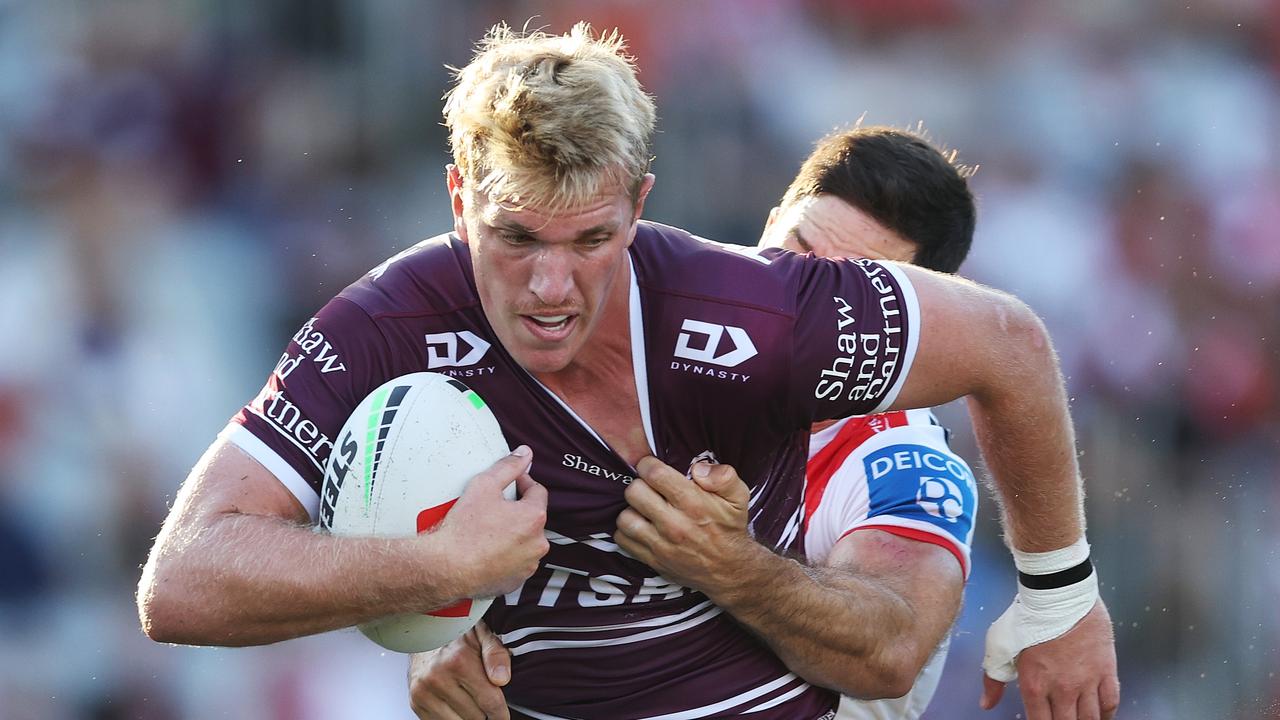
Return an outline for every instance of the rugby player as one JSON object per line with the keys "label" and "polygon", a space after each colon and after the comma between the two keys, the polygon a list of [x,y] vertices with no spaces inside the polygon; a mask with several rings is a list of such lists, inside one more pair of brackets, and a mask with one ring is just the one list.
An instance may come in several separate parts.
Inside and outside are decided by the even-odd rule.
{"label": "rugby player", "polygon": [[[957,464],[945,477],[958,488],[972,488],[972,477],[962,460],[952,454],[931,412],[913,411],[814,424],[806,491],[806,520],[800,530],[808,563],[855,571],[864,584],[881,583],[879,597],[830,587],[831,596],[848,600],[833,616],[798,608],[793,615],[807,618],[803,627],[751,627],[784,654],[788,666],[809,681],[837,688],[848,686],[847,675],[884,676],[866,667],[867,652],[852,638],[839,638],[838,628],[856,628],[880,600],[913,607],[915,618],[894,637],[905,668],[896,675],[916,678],[910,692],[900,698],[869,701],[842,699],[841,718],[916,718],[925,709],[936,688],[946,655],[945,632],[959,608],[976,497],[959,492],[956,517],[941,518],[921,512],[917,500],[920,472],[874,472],[889,467],[881,458],[899,448],[925,448]],[[973,240],[974,204],[963,173],[922,137],[893,128],[869,127],[834,134],[822,140],[806,160],[779,207],[772,211],[760,244],[826,256],[908,261],[939,272],[956,272]],[[413,656],[410,671],[411,704],[422,718],[442,716],[445,707],[463,717],[508,717],[499,687],[510,677],[510,653],[482,622],[474,632],[441,651]],[[926,653],[943,642],[931,659]],[[698,587],[696,570],[689,584]]]}
{"label": "rugby player", "polygon": [[[750,627],[781,652],[788,667],[809,682],[870,696],[903,695],[889,699],[865,700],[844,697],[838,718],[913,720],[923,712],[937,687],[946,655],[945,634],[959,609],[978,497],[970,469],[947,445],[946,433],[928,410],[910,410],[814,424],[809,446],[803,523],[779,550],[804,558],[811,567],[823,567],[825,592],[808,593],[822,603],[816,608],[796,607],[792,615],[806,618],[801,627],[774,628],[758,623]],[[824,138],[804,163],[780,206],[772,211],[759,245],[832,257],[883,259],[914,263],[939,272],[955,272],[968,253],[974,228],[975,206],[963,172],[921,136],[888,127],[861,127]],[[510,717],[500,688],[510,677],[510,651],[481,622],[471,633],[439,651],[412,656],[410,668],[410,703],[419,717]],[[898,653],[867,652],[853,631],[876,613],[902,625],[893,640]],[[952,506],[930,515],[918,501],[922,474],[950,483]],[[747,486],[729,475],[717,476],[727,485],[716,492],[743,495]],[[717,557],[717,548],[701,548],[686,536],[681,544],[703,557]],[[648,563],[656,568],[671,553],[655,548]],[[903,450],[914,455],[900,467],[889,459]],[[700,590],[701,569],[693,570],[686,584]],[[650,549],[627,547],[631,539],[620,535],[619,544],[640,553]],[[897,618],[895,610],[912,607],[911,618]],[[931,470],[913,460],[926,452]],[[899,692],[906,678],[915,679],[908,693]],[[872,688],[856,678],[872,678]]]}
{"label": "rugby player", "polygon": [[[615,34],[596,40],[580,25],[565,36],[519,35],[498,27],[460,74],[445,106],[455,161],[446,171],[455,229],[390,259],[327,303],[288,346],[287,359],[202,457],[184,485],[143,571],[138,600],[144,631],[157,641],[223,645],[261,644],[351,625],[391,613],[425,611],[468,597],[509,593],[486,617],[495,633],[539,634],[538,650],[515,662],[506,697],[534,717],[680,717],[834,718],[837,697],[767,659],[711,597],[726,607],[757,578],[730,555],[695,592],[617,550],[613,535],[643,533],[626,478],[671,500],[680,491],[669,471],[711,453],[750,480],[751,526],[757,540],[775,545],[799,523],[808,431],[814,421],[939,404],[967,394],[986,462],[1004,490],[1013,545],[1035,555],[1026,582],[1055,588],[1089,569],[1071,427],[1060,372],[1043,326],[1025,305],[1004,294],[909,266],[869,261],[837,261],[768,250],[743,253],[639,218],[655,177],[647,172],[654,110]],[[476,477],[436,532],[399,540],[331,537],[312,533],[323,465],[336,432],[364,395],[387,379],[426,368],[462,377],[488,401],[516,451]],[[1073,685],[1070,693],[1054,687],[1044,701],[1055,717],[1098,716],[1099,699]],[[1020,618],[1008,644],[1019,651],[1027,633]],[[508,502],[500,491],[514,482],[521,497]]]}

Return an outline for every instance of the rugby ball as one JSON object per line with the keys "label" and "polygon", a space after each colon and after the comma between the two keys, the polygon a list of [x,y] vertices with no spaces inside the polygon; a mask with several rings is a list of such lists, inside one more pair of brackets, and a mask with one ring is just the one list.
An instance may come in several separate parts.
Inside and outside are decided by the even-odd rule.
{"label": "rugby ball", "polygon": [[[496,420],[484,401],[464,384],[443,374],[420,372],[399,377],[378,387],[358,405],[339,433],[326,467],[321,496],[320,527],[338,536],[405,537],[432,531],[444,518],[471,478],[511,451]],[[407,653],[433,650],[460,636],[476,624],[492,602],[492,598],[476,598],[423,614],[395,615],[362,624],[358,628],[374,642],[390,650]],[[515,498],[514,484],[507,488],[508,497]]]}

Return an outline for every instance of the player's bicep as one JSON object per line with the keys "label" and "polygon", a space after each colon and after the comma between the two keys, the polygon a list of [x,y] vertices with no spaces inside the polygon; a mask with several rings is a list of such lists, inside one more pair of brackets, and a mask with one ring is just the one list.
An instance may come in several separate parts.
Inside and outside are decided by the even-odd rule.
{"label": "player's bicep", "polygon": [[917,325],[919,329],[916,349],[908,375],[891,407],[895,409],[929,407],[943,404],[962,396],[981,392],[1015,355],[1010,348],[1028,341],[1047,344],[1042,324],[1025,304],[1012,296],[959,277],[934,272],[909,265],[900,264],[896,266],[909,278],[918,306]]}
{"label": "player's bicep", "polygon": [[882,530],[867,528],[850,532],[836,543],[825,564],[836,569],[846,569],[876,581],[890,588],[909,604],[928,633],[930,643],[937,644],[959,611],[964,585],[963,571],[948,549],[936,544],[913,539]]}
{"label": "player's bicep", "polygon": [[244,514],[277,518],[299,524],[310,524],[309,514],[297,497],[271,472],[242,449],[224,437],[219,437],[199,460],[183,484],[171,515],[171,523],[183,525],[204,525],[226,514]]}

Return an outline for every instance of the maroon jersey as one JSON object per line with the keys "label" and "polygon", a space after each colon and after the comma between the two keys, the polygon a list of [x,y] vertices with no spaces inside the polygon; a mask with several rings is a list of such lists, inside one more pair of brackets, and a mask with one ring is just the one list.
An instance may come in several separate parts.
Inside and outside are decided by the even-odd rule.
{"label": "maroon jersey", "polygon": [[[831,717],[837,694],[803,683],[765,646],[700,593],[673,583],[624,553],[612,542],[618,514],[627,506],[622,493],[636,472],[565,404],[511,359],[489,327],[475,288],[468,248],[452,235],[428,240],[387,261],[331,301],[295,335],[261,393],[234,418],[225,435],[276,474],[315,516],[323,511],[318,493],[332,440],[356,405],[375,387],[399,375],[428,369],[461,379],[488,402],[511,445],[528,444],[534,451],[533,477],[547,487],[549,552],[524,586],[495,602],[485,619],[513,653],[513,679],[504,691],[514,711],[529,717],[578,719],[755,717],[763,720]],[[918,328],[914,293],[897,268],[868,261],[833,260],[720,245],[667,226],[642,221],[631,249],[630,333],[644,429],[656,457],[679,469],[706,450],[735,467],[751,487],[750,526],[759,542],[800,554],[809,427],[816,420],[876,412],[890,405],[909,370]]]}

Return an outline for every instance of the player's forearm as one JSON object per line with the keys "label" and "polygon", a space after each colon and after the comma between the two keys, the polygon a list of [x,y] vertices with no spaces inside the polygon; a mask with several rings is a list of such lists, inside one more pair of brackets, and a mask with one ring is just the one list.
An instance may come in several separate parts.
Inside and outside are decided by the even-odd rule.
{"label": "player's forearm", "polygon": [[144,629],[156,641],[190,644],[236,646],[268,643],[348,626],[389,614],[424,610],[445,605],[463,595],[459,578],[449,577],[449,562],[428,563],[421,548],[414,545],[427,539],[333,538],[281,519],[227,512],[209,520],[194,533],[165,528],[145,568],[139,588],[139,607]]}
{"label": "player's forearm", "polygon": [[1005,527],[1012,545],[1023,551],[1041,552],[1065,547],[1079,538],[1083,531],[1082,493],[1075,452],[1075,441],[1062,375],[1044,325],[1026,308],[1020,316],[1009,321],[1005,341],[1008,347],[990,367],[987,383],[981,391],[970,394],[969,403],[976,437],[1001,500]]}
{"label": "player's forearm", "polygon": [[790,670],[811,683],[864,699],[898,697],[907,693],[933,648],[931,642],[919,637],[912,607],[902,596],[882,584],[845,569],[811,567],[777,555],[760,545],[758,555],[732,574],[733,580],[704,591],[709,597],[766,642]]}

